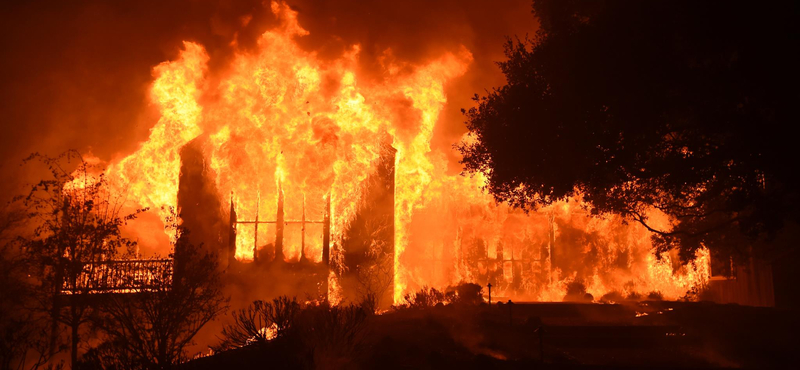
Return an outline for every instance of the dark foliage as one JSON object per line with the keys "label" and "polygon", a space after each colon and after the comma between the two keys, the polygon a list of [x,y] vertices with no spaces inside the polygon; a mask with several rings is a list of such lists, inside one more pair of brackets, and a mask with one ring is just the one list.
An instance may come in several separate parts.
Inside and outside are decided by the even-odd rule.
{"label": "dark foliage", "polygon": [[474,283],[462,283],[453,288],[456,294],[454,301],[456,303],[469,304],[473,305],[483,303],[482,286]]}
{"label": "dark foliage", "polygon": [[295,298],[290,298],[286,296],[282,296],[269,301],[257,300],[247,307],[233,312],[233,323],[224,327],[222,333],[222,343],[218,346],[217,350],[236,348],[252,344],[264,344],[273,339],[285,336],[294,326],[296,319],[301,307]]}
{"label": "dark foliage", "polygon": [[411,308],[427,308],[432,307],[440,303],[448,302],[454,299],[455,293],[446,294],[434,288],[425,286],[418,291],[413,293],[407,293],[404,297],[407,306]]}
{"label": "dark foliage", "polygon": [[299,329],[297,333],[304,349],[303,354],[309,368],[346,368],[347,364],[357,360],[362,353],[360,346],[364,338],[367,318],[371,313],[366,311],[362,306],[353,304],[332,306],[327,302],[307,306],[298,317]]}
{"label": "dark foliage", "polygon": [[78,368],[84,370],[116,370],[143,369],[144,365],[129,355],[132,353],[122,350],[126,344],[123,340],[107,340],[96,347],[89,350],[80,357],[78,364]]}
{"label": "dark foliage", "polygon": [[379,311],[379,300],[377,295],[373,293],[369,293],[364,295],[360,305],[363,311],[369,315],[373,315]]}
{"label": "dark foliage", "polygon": [[25,162],[38,161],[46,166],[52,176],[31,186],[27,195],[16,197],[13,202],[24,210],[25,228],[30,231],[17,237],[16,242],[24,257],[28,276],[35,277],[28,291],[35,296],[36,310],[48,313],[53,323],[50,333],[51,341],[51,353],[55,351],[60,330],[57,324],[62,324],[70,328],[71,354],[71,363],[74,368],[77,360],[81,332],[90,328],[87,324],[96,313],[95,308],[79,296],[86,295],[98,274],[86,274],[86,267],[93,263],[111,260],[124,253],[129,253],[136,243],[122,236],[121,226],[145,210],[138,210],[127,216],[120,215],[125,198],[111,188],[100,169],[88,162],[76,151],[68,151],[55,158],[33,153]]}
{"label": "dark foliage", "polygon": [[567,284],[567,288],[565,296],[562,300],[567,301],[592,302],[594,298],[590,293],[586,292],[586,287],[582,282],[578,281],[574,281]]}
{"label": "dark foliage", "polygon": [[[663,250],[679,245],[686,259],[702,244],[739,258],[756,242],[773,239],[790,222],[798,222],[798,184],[796,139],[786,131],[797,121],[798,58],[792,47],[796,42],[797,5],[791,2],[749,3],[725,3],[686,1],[577,1],[539,0],[532,6],[542,28],[533,40],[509,40],[506,46],[507,61],[499,63],[508,83],[482,97],[475,96],[478,106],[465,112],[471,137],[460,146],[468,172],[483,172],[489,177],[488,190],[499,200],[529,209],[579,193],[596,212],[616,212],[644,225],[656,233],[657,245]],[[652,224],[647,215],[654,208],[677,219],[676,227],[664,230]]]}
{"label": "dark foliage", "polygon": [[440,304],[457,304],[476,305],[483,302],[482,288],[480,285],[472,283],[462,283],[456,286],[448,287],[444,292],[430,287],[425,286],[418,291],[413,293],[409,293],[404,296],[405,306],[411,308],[427,308],[436,306]]}
{"label": "dark foliage", "polygon": [[244,309],[239,310],[233,313],[234,322],[223,329],[221,344],[215,348],[217,352],[224,351],[230,352],[255,350],[269,352],[279,349],[283,352],[290,352],[292,367],[321,368],[340,368],[353,361],[360,355],[358,349],[364,337],[367,318],[373,314],[374,302],[333,306],[326,302],[317,302],[301,305],[295,299],[282,296],[269,301],[256,301]]}
{"label": "dark foliage", "polygon": [[[216,256],[202,252],[202,248],[192,245],[185,234],[180,236],[175,246],[176,253],[170,257],[181,256],[175,259],[173,270],[153,269],[150,273],[156,282],[147,289],[127,295],[113,295],[104,301],[101,307],[102,318],[96,323],[110,339],[111,344],[104,350],[98,348],[97,359],[110,359],[123,363],[130,362],[138,364],[138,368],[151,369],[165,369],[173,367],[187,359],[184,348],[190,344],[202,327],[227,309],[227,299],[223,296],[221,278]],[[106,368],[114,368],[113,364],[101,363]]]}
{"label": "dark foliage", "polygon": [[29,266],[26,256],[15,241],[15,232],[24,222],[24,214],[20,210],[7,207],[0,212],[0,298],[0,348],[0,369],[35,369],[53,367],[58,364],[47,364],[52,357],[51,344],[56,351],[62,348],[62,342],[51,342],[50,314],[39,309],[35,286],[37,280],[29,275]]}

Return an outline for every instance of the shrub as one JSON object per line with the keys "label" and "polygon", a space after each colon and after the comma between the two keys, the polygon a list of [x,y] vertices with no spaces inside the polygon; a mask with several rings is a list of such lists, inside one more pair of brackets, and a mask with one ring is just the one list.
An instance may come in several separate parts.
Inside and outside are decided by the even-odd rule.
{"label": "shrub", "polygon": [[287,331],[291,330],[297,315],[301,308],[301,307],[294,296],[291,300],[286,296],[281,296],[274,299],[273,300],[271,305],[267,305],[265,306],[267,317],[276,327],[276,336],[283,336]]}
{"label": "shrub", "polygon": [[438,303],[446,302],[446,294],[436,289],[425,286],[423,288],[413,294],[409,293],[404,296],[404,299],[407,303],[408,307],[415,308],[427,308],[435,306]]}
{"label": "shrub", "polygon": [[456,296],[455,301],[456,303],[467,304],[479,304],[483,302],[482,286],[474,283],[462,283],[455,287]]}
{"label": "shrub", "polygon": [[379,301],[375,293],[366,293],[362,299],[359,305],[364,312],[369,315],[372,315],[376,313],[379,307],[378,305]]}
{"label": "shrub", "polygon": [[281,296],[269,302],[258,300],[245,308],[233,312],[234,323],[224,327],[222,333],[223,340],[218,349],[227,349],[239,347],[254,343],[263,344],[273,339],[285,336],[294,326],[295,320],[301,308],[296,299],[285,296]]}
{"label": "shrub", "polygon": [[127,369],[144,369],[145,365],[130,356],[129,351],[125,350],[130,343],[123,338],[114,338],[103,342],[99,345],[87,351],[78,361],[78,368],[84,370]]}
{"label": "shrub", "polygon": [[636,292],[630,292],[625,298],[628,300],[632,300],[637,301],[642,299],[642,295]]}
{"label": "shrub", "polygon": [[610,303],[621,302],[627,299],[619,292],[617,291],[612,291],[605,294],[600,297],[600,301],[606,303]]}
{"label": "shrub", "polygon": [[578,281],[574,281],[567,284],[567,289],[566,294],[563,300],[566,301],[586,301],[588,297],[586,297],[587,294],[585,286],[582,282]]}
{"label": "shrub", "polygon": [[414,293],[406,294],[404,298],[407,307],[414,308],[428,308],[438,306],[441,304],[450,304],[454,303],[463,304],[479,304],[483,302],[482,289],[480,285],[472,283],[462,283],[454,287],[448,287],[445,292],[432,288],[426,286]]}
{"label": "shrub", "polygon": [[327,301],[311,306],[307,306],[298,317],[298,329],[295,333],[299,334],[302,344],[306,350],[305,359],[313,361],[313,368],[331,368],[351,362],[358,356],[358,351],[365,331],[366,321],[368,314],[361,305],[331,306]]}

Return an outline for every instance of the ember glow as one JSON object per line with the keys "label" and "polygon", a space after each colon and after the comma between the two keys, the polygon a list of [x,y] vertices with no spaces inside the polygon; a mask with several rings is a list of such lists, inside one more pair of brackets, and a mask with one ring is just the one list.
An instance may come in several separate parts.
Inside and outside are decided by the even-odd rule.
{"label": "ember glow", "polygon": [[[709,253],[702,248],[694,261],[682,266],[672,254],[654,255],[648,230],[614,216],[590,217],[579,199],[569,199],[529,214],[498,204],[481,190],[485,179],[448,173],[445,155],[430,148],[434,131],[447,98],[444,87],[469,70],[473,54],[464,46],[445,51],[424,65],[409,65],[395,58],[391,49],[384,50],[380,60],[383,71],[381,80],[360,78],[357,66],[361,46],[352,44],[348,52],[333,61],[299,48],[294,39],[308,33],[299,25],[296,13],[283,3],[272,2],[271,7],[281,24],[262,35],[255,50],[237,52],[225,73],[211,77],[208,71],[209,56],[202,45],[186,41],[179,58],[154,67],[151,97],[162,115],[136,153],[108,166],[109,179],[125,190],[132,204],[157,210],[177,206],[181,168],[181,149],[192,141],[200,142],[223,209],[233,200],[239,220],[274,219],[281,195],[286,220],[322,220],[327,199],[331,205],[331,261],[338,261],[345,246],[343,237],[363,201],[364,186],[387,143],[397,151],[394,166],[394,303],[401,303],[404,295],[425,286],[444,287],[462,282],[495,285],[494,296],[528,300],[561,301],[568,292],[569,283],[580,281],[595,299],[613,291],[626,296],[656,292],[668,299],[677,299],[709,280]],[[322,260],[323,225],[306,224],[302,234],[288,224],[283,244],[284,257],[289,263],[304,258],[316,263]],[[235,258],[241,261],[253,261],[255,250],[275,240],[275,226],[267,226],[237,228]],[[337,273],[329,274],[329,299],[338,302]]]}

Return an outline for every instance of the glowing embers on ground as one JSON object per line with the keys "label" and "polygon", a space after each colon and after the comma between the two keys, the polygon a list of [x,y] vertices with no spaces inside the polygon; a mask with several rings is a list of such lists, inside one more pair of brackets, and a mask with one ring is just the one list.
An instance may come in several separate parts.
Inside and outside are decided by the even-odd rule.
{"label": "glowing embers on ground", "polygon": [[[209,172],[223,205],[229,205],[231,193],[235,195],[238,219],[276,218],[281,196],[286,220],[322,220],[326,201],[330,200],[330,259],[335,270],[343,252],[342,238],[362,203],[364,181],[370,176],[386,142],[396,149],[394,229],[394,302],[400,302],[405,294],[426,285],[443,287],[467,280],[484,286],[493,277],[499,293],[527,299],[563,300],[571,283],[580,281],[585,290],[596,297],[614,291],[629,295],[654,291],[675,299],[704,280],[704,254],[686,268],[675,268],[674,259],[655,258],[646,232],[634,225],[622,225],[619,219],[587,217],[576,212],[578,202],[557,204],[539,213],[520,215],[492,202],[481,190],[485,179],[450,174],[444,153],[430,151],[433,131],[446,100],[444,84],[464,74],[473,58],[465,47],[442,51],[439,57],[415,66],[395,59],[391,50],[386,50],[379,59],[382,70],[379,79],[359,76],[360,45],[354,45],[340,57],[329,61],[299,47],[295,40],[308,33],[297,22],[297,14],[284,3],[273,2],[270,7],[281,23],[261,36],[255,49],[236,53],[227,69],[210,73],[208,67],[209,56],[201,45],[187,42],[178,59],[158,65],[150,95],[162,115],[139,150],[109,167],[109,178],[124,187],[136,207],[176,207],[181,164],[180,150],[189,142],[201,139]],[[322,260],[322,224],[308,224],[302,234],[288,224],[282,253],[288,262],[305,257],[317,263]],[[235,255],[238,260],[252,260],[257,249],[275,240],[275,226],[237,229]],[[330,273],[329,298],[335,302],[340,298],[335,273]],[[543,253],[542,243],[551,243],[547,253]],[[557,261],[559,252],[570,252]]]}

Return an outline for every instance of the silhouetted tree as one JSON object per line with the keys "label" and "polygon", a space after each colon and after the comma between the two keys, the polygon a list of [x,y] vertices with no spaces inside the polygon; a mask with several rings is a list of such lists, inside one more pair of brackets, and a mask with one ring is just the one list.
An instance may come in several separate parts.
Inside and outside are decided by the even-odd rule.
{"label": "silhouetted tree", "polygon": [[76,365],[81,330],[89,320],[94,310],[85,297],[97,276],[86,271],[86,267],[93,263],[113,259],[121,253],[130,251],[136,244],[121,235],[121,228],[125,222],[136,217],[139,211],[126,216],[119,216],[125,199],[112,191],[102,172],[83,158],[77,151],[68,151],[55,158],[37,154],[31,155],[25,162],[37,160],[47,166],[51,177],[32,185],[27,195],[14,198],[26,210],[26,221],[31,233],[18,238],[19,246],[26,255],[30,276],[38,277],[33,287],[38,293],[39,307],[48,311],[53,321],[52,331],[53,347],[57,339],[58,323],[66,325],[70,330],[72,368]]}
{"label": "silhouetted tree", "polygon": [[[488,190],[498,199],[529,210],[577,193],[583,196],[595,212],[615,212],[637,221],[652,231],[661,250],[680,246],[684,259],[702,244],[738,257],[759,241],[772,239],[789,222],[798,222],[798,182],[796,138],[786,131],[797,122],[798,82],[798,58],[792,47],[796,42],[797,5],[789,2],[749,3],[724,3],[685,1],[580,1],[536,0],[532,8],[541,28],[533,40],[509,40],[506,46],[507,60],[499,64],[508,84],[475,99],[478,105],[465,112],[470,135],[460,146],[467,172],[483,172],[488,178]],[[662,229],[652,224],[647,215],[654,207],[678,220],[673,229]]]}
{"label": "silhouetted tree", "polygon": [[124,370],[143,369],[144,366],[129,356],[129,352],[121,350],[126,345],[123,341],[117,340],[106,340],[95,347],[90,349],[82,355],[78,362],[78,367],[82,370]]}
{"label": "silhouetted tree", "polygon": [[185,347],[190,344],[202,327],[227,309],[227,300],[222,293],[221,273],[218,268],[218,261],[216,255],[202,252],[202,248],[191,245],[184,234],[178,237],[173,255],[174,265],[172,270],[154,267],[148,273],[153,283],[131,294],[109,296],[101,306],[102,317],[97,323],[112,344],[102,355],[109,359],[135,363],[146,369],[168,369],[186,360]]}
{"label": "silhouetted tree", "polygon": [[0,347],[0,369],[36,369],[46,367],[53,353],[50,349],[50,327],[47,313],[36,309],[36,299],[34,287],[36,280],[29,275],[27,260],[16,240],[17,229],[24,224],[24,213],[12,207],[7,207],[0,211],[0,298]]}

